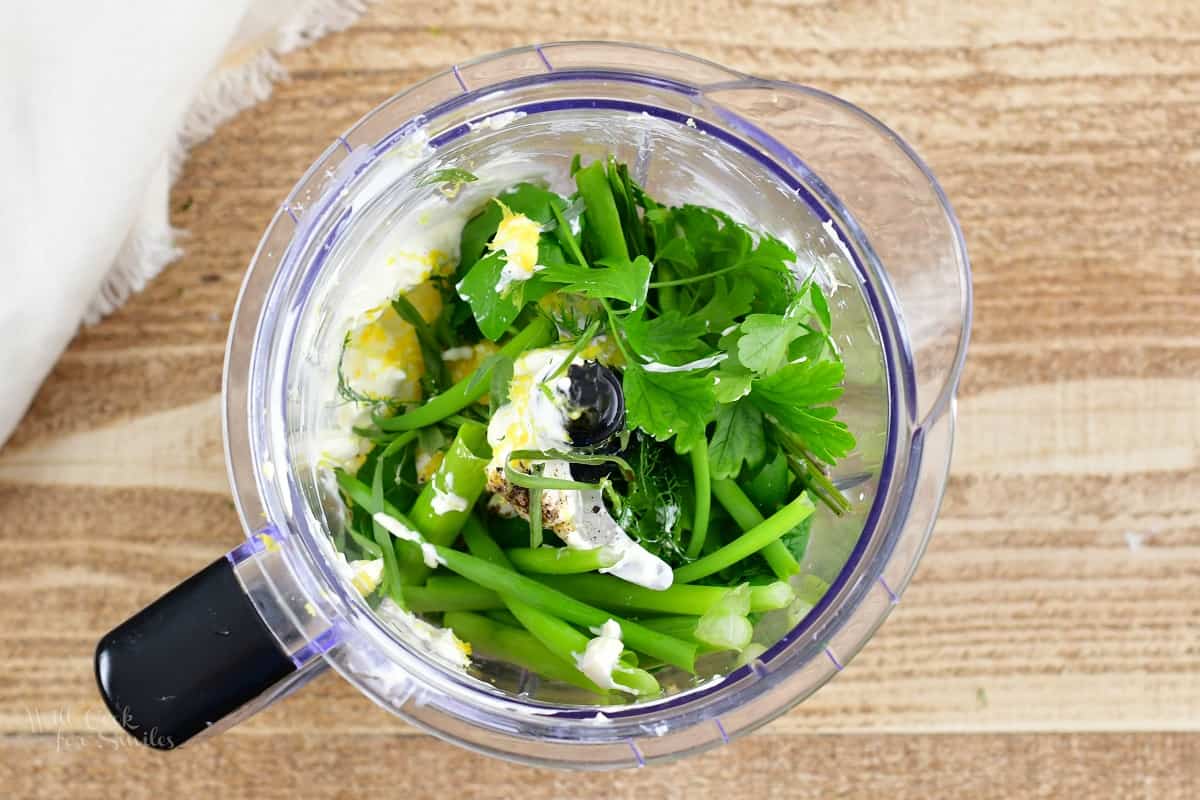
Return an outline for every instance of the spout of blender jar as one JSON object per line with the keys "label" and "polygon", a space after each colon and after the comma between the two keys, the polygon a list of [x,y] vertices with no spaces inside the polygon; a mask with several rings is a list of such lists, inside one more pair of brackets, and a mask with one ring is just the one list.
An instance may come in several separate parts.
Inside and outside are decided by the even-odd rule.
{"label": "spout of blender jar", "polygon": [[325,648],[309,647],[303,652],[289,653],[266,622],[239,574],[237,555],[243,546],[220,558],[175,587],[101,638],[95,650],[95,672],[99,690],[110,712],[125,731],[154,749],[173,749],[202,733],[216,733],[255,713],[322,672],[327,663],[319,655]]}

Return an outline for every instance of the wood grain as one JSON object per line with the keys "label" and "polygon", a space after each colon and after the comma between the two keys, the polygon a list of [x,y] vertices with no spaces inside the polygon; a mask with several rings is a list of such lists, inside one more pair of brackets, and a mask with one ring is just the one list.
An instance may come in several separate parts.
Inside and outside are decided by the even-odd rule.
{"label": "wood grain", "polygon": [[[112,317],[79,333],[0,458],[0,734],[0,781],[13,796],[370,796],[383,792],[429,798],[453,790],[468,796],[748,796],[1197,797],[1200,773],[1200,291],[1200,5],[1162,0],[1146,3],[735,2],[731,0],[589,4],[456,0],[437,4],[380,2],[358,26],[285,59],[293,77],[195,151],[172,195],[174,225],[190,229],[186,256]],[[90,652],[97,636],[241,537],[225,483],[217,398],[224,341],[237,287],[262,230],[295,179],[334,136],[387,96],[455,61],[528,41],[533,30],[551,38],[625,38],[684,49],[749,72],[809,83],[861,104],[904,134],[939,175],[961,218],[975,266],[976,325],[960,403],[958,448],[936,538],[899,610],[840,678],[764,732],[702,759],[637,773],[579,778],[498,764],[418,735],[329,677],[223,737],[166,757],[110,741],[92,686]]]}

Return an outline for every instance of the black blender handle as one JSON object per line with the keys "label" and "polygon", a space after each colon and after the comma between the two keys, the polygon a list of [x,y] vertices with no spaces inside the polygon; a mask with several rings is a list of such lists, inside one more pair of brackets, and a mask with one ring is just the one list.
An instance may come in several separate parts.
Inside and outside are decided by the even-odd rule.
{"label": "black blender handle", "polygon": [[297,671],[298,667],[264,623],[227,557],[222,557],[174,588],[100,639],[95,652],[95,669],[98,686],[110,712],[127,732],[155,749],[173,749],[228,717]]}

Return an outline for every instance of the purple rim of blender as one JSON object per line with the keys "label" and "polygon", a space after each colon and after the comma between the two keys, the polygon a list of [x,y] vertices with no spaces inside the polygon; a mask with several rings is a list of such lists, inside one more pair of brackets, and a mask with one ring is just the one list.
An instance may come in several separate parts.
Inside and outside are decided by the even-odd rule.
{"label": "purple rim of blender", "polygon": [[[862,247],[875,265],[879,263],[862,232],[833,193],[786,146],[736,114],[720,109],[717,113],[759,141],[767,152],[703,120],[692,120],[696,128],[723,141],[755,159],[800,196],[819,218],[828,217],[850,254],[864,294],[877,321],[886,318],[857,251]],[[880,484],[854,549],[826,594],[799,623],[752,664],[737,669],[706,687],[699,687],[662,700],[604,713],[610,718],[629,717],[691,703],[704,698],[755,673],[763,681],[770,676],[758,670],[808,631],[846,584],[874,538],[895,460],[898,416],[895,402],[889,402],[889,436],[880,470]],[[624,81],[662,87],[694,97],[702,93],[699,89],[667,79],[610,70],[578,70],[523,77],[488,87],[488,92],[562,80],[589,80],[618,76]],[[530,103],[508,109],[534,113],[589,108],[641,111],[682,124],[691,117],[683,113],[628,101],[591,98]],[[369,149],[369,154],[341,176],[343,187],[395,142],[435,118],[475,99],[469,90],[404,123]],[[351,211],[347,209],[332,225],[302,280],[290,307],[298,313],[306,306],[313,284]],[[547,711],[547,704],[506,696],[505,701],[538,709],[546,718],[589,718],[595,714],[596,707]],[[891,397],[897,394],[897,370],[891,356],[891,339],[885,325],[878,325]],[[899,338],[906,399],[916,395],[910,348],[902,332]],[[331,187],[320,206],[297,225],[297,234],[320,221],[339,193]],[[436,136],[429,145],[441,146],[470,131],[466,122]],[[489,687],[451,675],[452,680],[469,691],[492,697],[499,696]],[[286,409],[287,375],[295,342],[291,337],[284,354],[285,373],[279,384],[283,392],[280,399]],[[785,173],[767,153],[801,173],[810,186]],[[911,448],[919,464],[922,437],[919,429],[914,435]],[[307,502],[297,487],[288,482],[293,503]],[[322,653],[337,643],[322,635],[319,648]],[[901,504],[906,506],[911,498],[911,482],[900,495]],[[812,195],[811,186],[836,213],[831,213]],[[881,568],[894,545],[892,540],[881,553]],[[856,236],[846,237],[839,222],[845,220]],[[317,562],[327,580],[336,581],[324,563]],[[475,124],[494,115],[494,111],[470,121]]]}

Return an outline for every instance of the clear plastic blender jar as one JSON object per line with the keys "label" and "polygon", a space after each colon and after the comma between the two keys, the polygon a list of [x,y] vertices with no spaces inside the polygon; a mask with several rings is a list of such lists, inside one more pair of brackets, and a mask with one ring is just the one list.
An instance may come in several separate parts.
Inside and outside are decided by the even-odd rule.
{"label": "clear plastic blender jar", "polygon": [[[694,57],[622,43],[562,43],[512,50],[455,67],[385,102],[330,145],[299,182],[272,220],[249,269],[231,326],[224,385],[226,446],[231,484],[248,540],[107,635],[97,648],[96,673],[105,701],[126,730],[154,747],[168,748],[227,727],[332,667],[379,705],[429,732],[476,750],[533,764],[595,769],[634,766],[700,751],[752,730],[799,703],[842,669],[898,603],[930,535],[950,463],[956,387],[965,355],[971,306],[968,259],[956,219],[933,175],[898,136],[862,110],[817,90],[748,76]],[[831,584],[827,594],[799,620],[780,615],[756,634],[765,649],[747,664],[719,663],[698,680],[676,679],[662,698],[620,706],[597,706],[584,697],[531,692],[519,670],[488,669],[465,674],[443,665],[379,620],[338,569],[330,537],[338,512],[312,445],[326,427],[329,376],[336,370],[339,310],[375,264],[366,254],[434,189],[426,179],[439,168],[466,166],[478,174],[561,183],[574,153],[597,157],[613,152],[655,198],[735,209],[744,221],[789,238],[800,256],[823,270],[831,289],[835,336],[848,370],[842,411],[860,445],[830,476],[847,487],[855,508],[844,517],[818,517],[803,568]]]}

